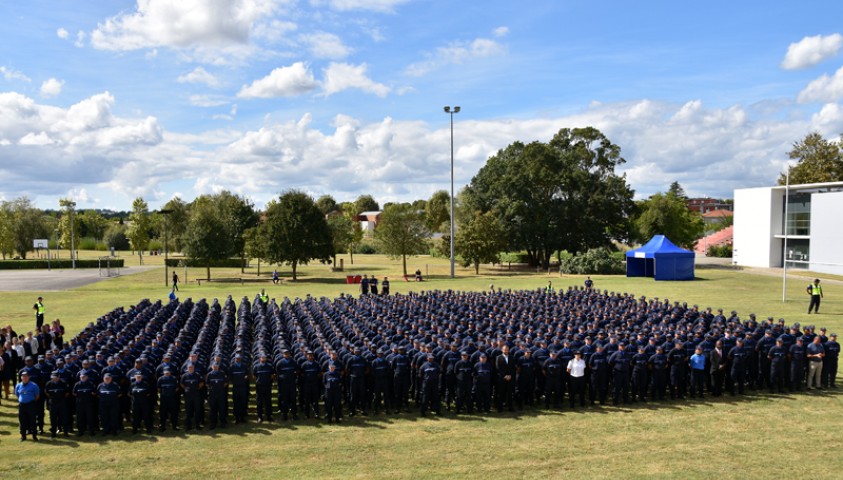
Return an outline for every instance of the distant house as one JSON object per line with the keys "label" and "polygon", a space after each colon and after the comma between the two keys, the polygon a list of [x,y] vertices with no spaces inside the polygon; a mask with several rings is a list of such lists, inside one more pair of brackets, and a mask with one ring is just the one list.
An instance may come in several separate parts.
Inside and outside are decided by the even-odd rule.
{"label": "distant house", "polygon": [[706,212],[702,214],[706,226],[715,225],[719,223],[723,222],[723,220],[733,216],[732,210],[719,209]]}
{"label": "distant house", "polygon": [[367,211],[359,214],[355,219],[356,221],[360,222],[360,226],[362,231],[363,231],[364,235],[369,236],[373,234],[380,220],[383,211]]}
{"label": "distant house", "polygon": [[692,198],[687,200],[687,206],[689,210],[704,214],[711,211],[722,210],[733,211],[733,205],[721,199],[706,198]]}

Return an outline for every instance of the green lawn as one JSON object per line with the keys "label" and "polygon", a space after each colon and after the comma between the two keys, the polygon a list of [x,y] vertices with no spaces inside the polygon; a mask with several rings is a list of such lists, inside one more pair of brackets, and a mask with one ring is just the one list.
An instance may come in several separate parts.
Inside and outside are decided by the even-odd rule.
{"label": "green lawn", "polygon": [[[18,443],[15,402],[4,400],[0,412],[0,441],[6,460],[0,464],[0,472],[15,479],[55,475],[72,478],[160,477],[313,478],[481,478],[486,476],[524,478],[840,478],[842,470],[843,397],[837,391],[796,395],[751,395],[737,399],[655,403],[627,408],[598,407],[579,412],[524,411],[516,415],[469,416],[422,419],[413,414],[352,419],[337,427],[311,421],[232,427],[220,433],[131,437],[125,434],[113,440],[65,440]],[[356,256],[353,267],[345,256],[346,271],[334,273],[320,264],[302,267],[299,282],[273,286],[266,275],[261,283],[203,283],[200,287],[192,280],[205,272],[191,268],[179,296],[201,298],[253,296],[264,286],[273,297],[336,296],[341,292],[356,293],[356,286],[344,284],[347,273],[390,275],[393,293],[424,289],[481,290],[490,284],[507,289],[540,288],[551,279],[556,287],[582,284],[583,277],[482,269],[480,277],[458,266],[457,279],[450,280],[447,260],[419,256],[408,260],[408,268],[430,274],[429,282],[409,283],[400,278],[400,264],[379,256]],[[788,281],[788,303],[781,303],[781,279],[728,269],[700,268],[695,282],[662,282],[606,276],[593,276],[599,288],[738,311],[742,318],[751,313],[829,327],[831,331],[843,331],[843,287],[827,283],[821,316],[806,316],[807,302],[803,281]],[[162,268],[112,279],[71,291],[46,293],[47,318],[61,317],[70,334],[108,310],[146,298],[162,298],[168,293]],[[13,323],[19,332],[34,325],[31,306],[38,292],[0,292],[0,324]],[[239,270],[212,270],[212,277],[239,277]],[[145,264],[161,263],[160,257],[145,257]],[[289,281],[288,267],[278,271]],[[244,277],[257,277],[254,267]]]}

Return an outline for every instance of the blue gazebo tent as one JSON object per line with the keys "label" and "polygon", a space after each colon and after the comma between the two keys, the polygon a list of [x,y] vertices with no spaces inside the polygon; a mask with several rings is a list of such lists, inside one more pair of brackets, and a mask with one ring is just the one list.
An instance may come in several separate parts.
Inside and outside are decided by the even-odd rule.
{"label": "blue gazebo tent", "polygon": [[640,248],[626,252],[627,266],[627,277],[643,276],[652,277],[656,280],[691,280],[695,279],[694,266],[695,253],[691,251],[683,249],[675,245],[664,235],[656,235]]}

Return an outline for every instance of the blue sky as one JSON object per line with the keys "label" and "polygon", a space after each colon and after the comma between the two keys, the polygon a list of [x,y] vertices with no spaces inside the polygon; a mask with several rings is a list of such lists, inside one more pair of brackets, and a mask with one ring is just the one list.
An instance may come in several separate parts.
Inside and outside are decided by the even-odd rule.
{"label": "blue sky", "polygon": [[367,192],[381,202],[425,198],[449,185],[449,123],[443,105],[461,105],[455,126],[456,188],[466,185],[491,154],[514,141],[548,140],[562,127],[596,126],[621,148],[627,162],[622,169],[640,199],[679,181],[689,194],[730,197],[733,189],[771,184],[784,167],[791,144],[813,130],[835,139],[843,130],[842,5],[838,2],[650,2],[334,0],[159,0],[84,2],[0,0],[0,197],[4,200],[26,195],[42,208],[56,208],[60,197],[74,197],[81,208],[129,209],[133,198],[142,195],[154,209],[176,195],[189,201],[198,195],[226,189],[245,195],[259,206],[290,187],[347,201]]}

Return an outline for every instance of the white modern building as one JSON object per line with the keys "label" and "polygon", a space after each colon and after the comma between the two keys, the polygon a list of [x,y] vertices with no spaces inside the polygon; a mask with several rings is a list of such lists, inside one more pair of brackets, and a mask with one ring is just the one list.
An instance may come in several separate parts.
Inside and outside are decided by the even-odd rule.
{"label": "white modern building", "polygon": [[787,258],[787,268],[797,268],[832,274],[843,275],[843,182],[821,183],[742,189],[734,191],[734,224],[733,263],[738,265],[762,267],[783,267],[783,259]]}

